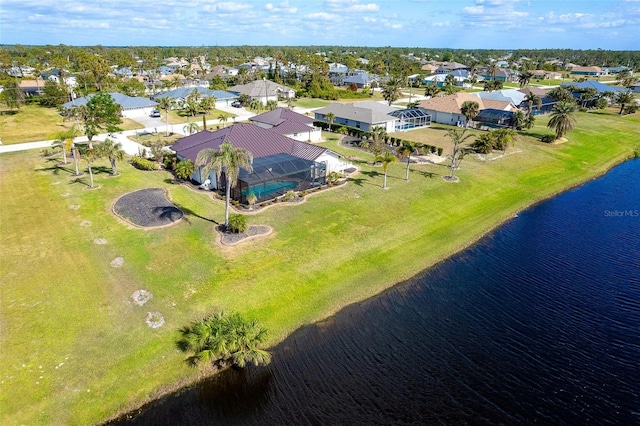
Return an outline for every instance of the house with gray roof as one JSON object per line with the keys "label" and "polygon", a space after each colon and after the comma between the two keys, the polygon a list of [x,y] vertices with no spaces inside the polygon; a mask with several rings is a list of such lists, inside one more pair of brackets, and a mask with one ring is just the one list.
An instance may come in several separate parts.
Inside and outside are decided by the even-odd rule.
{"label": "house with gray roof", "polygon": [[[148,116],[152,110],[156,108],[157,102],[144,97],[132,97],[116,92],[112,92],[108,94],[113,98],[115,103],[121,106],[123,117],[132,118]],[[92,94],[85,97],[75,99],[62,105],[62,109],[72,109],[86,104],[94,95]]]}
{"label": "house with gray roof", "polygon": [[264,103],[268,102],[270,100],[278,100],[280,97],[285,98],[295,98],[295,90],[286,86],[264,79],[262,80],[256,80],[246,84],[233,86],[228,88],[229,93],[230,92],[236,93],[237,95],[244,94],[248,95],[252,99],[257,99]]}
{"label": "house with gray roof", "polygon": [[[259,201],[267,200],[282,195],[290,190],[299,191],[308,189],[325,183],[327,173],[333,171],[342,172],[353,166],[344,162],[339,155],[323,147],[295,140],[271,130],[250,123],[240,123],[215,131],[203,131],[181,138],[171,147],[180,160],[188,159],[195,162],[199,153],[204,149],[219,149],[222,143],[229,142],[235,147],[248,150],[253,156],[253,172],[241,168],[237,184],[231,190],[231,198],[245,204],[248,196],[251,192],[256,195]],[[194,181],[203,184],[208,181],[208,187],[212,189],[225,190],[225,178],[218,180],[214,172],[205,175],[200,167],[191,176]]]}
{"label": "house with gray roof", "polygon": [[198,96],[203,97],[211,97],[215,98],[217,107],[230,105],[233,101],[237,100],[239,96],[235,93],[223,90],[212,90],[202,87],[182,87],[158,94],[153,97],[154,99],[167,98],[173,99],[177,102],[182,102],[186,101],[188,97],[197,91]]}
{"label": "house with gray roof", "polygon": [[378,78],[371,76],[365,71],[358,71],[343,78],[342,81],[343,84],[349,86],[352,84],[356,84],[359,89],[371,86],[372,83],[379,80]]}
{"label": "house with gray roof", "polygon": [[248,118],[252,123],[260,127],[270,130],[299,141],[314,142],[318,142],[322,140],[321,129],[313,125],[314,119],[286,108],[276,108],[276,109]]}
{"label": "house with gray roof", "polygon": [[334,116],[334,123],[369,131],[374,127],[383,127],[387,132],[391,132],[395,131],[395,125],[397,118],[389,114],[397,109],[372,101],[361,102],[344,104],[340,103],[333,103],[323,108],[314,111],[315,119],[321,121],[328,122],[327,115],[331,112]]}

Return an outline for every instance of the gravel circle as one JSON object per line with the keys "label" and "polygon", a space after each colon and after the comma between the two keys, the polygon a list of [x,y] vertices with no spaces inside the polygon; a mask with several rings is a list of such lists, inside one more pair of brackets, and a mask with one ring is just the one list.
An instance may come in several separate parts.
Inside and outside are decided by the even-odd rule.
{"label": "gravel circle", "polygon": [[132,294],[132,298],[134,303],[139,306],[142,306],[152,298],[152,293],[146,290],[141,289],[136,291]]}
{"label": "gravel circle", "polygon": [[165,324],[164,316],[159,312],[148,312],[145,322],[146,322],[148,326],[155,329],[160,327]]}
{"label": "gravel circle", "polygon": [[124,264],[124,258],[122,257],[117,257],[110,262],[110,266],[114,267],[115,268],[119,268],[123,266]]}
{"label": "gravel circle", "polygon": [[97,245],[104,245],[108,243],[107,239],[103,238],[97,238],[93,240],[93,243]]}
{"label": "gravel circle", "polygon": [[113,212],[135,226],[144,227],[158,227],[172,224],[183,218],[183,212],[167,200],[165,190],[161,188],[150,188],[136,191],[122,196],[115,203],[113,207]]}
{"label": "gravel circle", "polygon": [[92,224],[92,222],[88,220],[83,220],[80,224],[80,226],[87,227],[91,226]]}
{"label": "gravel circle", "polygon": [[73,210],[77,210],[81,207],[79,205],[75,204],[74,205],[70,205],[69,208]]}

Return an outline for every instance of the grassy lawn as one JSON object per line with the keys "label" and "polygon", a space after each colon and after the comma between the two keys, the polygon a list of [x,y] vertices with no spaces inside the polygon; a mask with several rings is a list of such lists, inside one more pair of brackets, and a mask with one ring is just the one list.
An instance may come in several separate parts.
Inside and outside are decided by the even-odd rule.
{"label": "grassy lawn", "polygon": [[[168,118],[170,124],[180,124],[188,122],[196,122],[202,127],[203,123],[202,114],[195,116],[196,117],[184,115],[182,111],[176,110],[169,111]],[[207,124],[207,128],[212,124],[214,120],[218,120],[218,117],[222,114],[226,115],[228,118],[226,125],[233,124],[233,118],[235,115],[221,110],[213,109],[206,116]],[[165,112],[161,110],[161,118],[162,122],[165,122]]]}
{"label": "grassy lawn", "polygon": [[[358,160],[363,170],[345,186],[313,195],[306,202],[292,206],[279,204],[247,217],[251,223],[270,225],[275,231],[271,236],[234,247],[218,247],[211,220],[221,221],[225,205],[202,192],[171,184],[167,172],[141,172],[122,162],[119,177],[108,177],[107,162],[95,163],[97,190],[86,190],[87,176],[71,179],[72,165],[57,167],[56,160],[28,152],[0,155],[0,273],[2,277],[0,359],[0,424],[92,424],[134,407],[164,391],[202,376],[204,371],[187,367],[174,345],[179,327],[218,309],[234,310],[264,323],[270,330],[270,344],[275,344],[301,326],[328,317],[346,305],[368,298],[396,283],[409,278],[469,244],[531,203],[602,173],[640,148],[640,115],[618,117],[612,109],[597,113],[579,113],[577,127],[563,145],[540,144],[533,136],[547,133],[545,118],[539,118],[536,127],[520,138],[512,154],[488,163],[471,156],[463,161],[458,184],[447,184],[439,177],[449,171],[442,165],[411,166],[410,182],[404,182],[404,163],[390,164],[387,190],[382,190],[381,167],[367,167],[371,154],[341,146],[331,137],[322,145]],[[187,219],[169,228],[148,231],[130,228],[111,214],[110,207],[116,198],[133,190],[151,187],[166,188],[172,200],[187,213]],[[145,323],[147,312],[161,311],[166,321],[163,327],[151,330]],[[144,307],[133,304],[130,296],[137,289],[149,290],[154,296]],[[445,143],[440,129],[432,129],[433,135],[424,134],[430,144]],[[120,255],[125,259],[122,268],[110,267],[110,261]],[[107,245],[93,244],[96,238],[106,238]]]}
{"label": "grassy lawn", "polygon": [[320,108],[329,105],[331,101],[313,98],[298,98],[293,104],[293,106],[301,108]]}
{"label": "grassy lawn", "polygon": [[[4,144],[13,144],[27,142],[39,141],[51,139],[51,135],[69,128],[75,123],[72,121],[63,121],[62,117],[55,108],[46,108],[35,105],[23,105],[20,110],[10,111],[0,114],[0,138]],[[132,130],[143,126],[139,123],[125,117],[120,127],[124,130]]]}

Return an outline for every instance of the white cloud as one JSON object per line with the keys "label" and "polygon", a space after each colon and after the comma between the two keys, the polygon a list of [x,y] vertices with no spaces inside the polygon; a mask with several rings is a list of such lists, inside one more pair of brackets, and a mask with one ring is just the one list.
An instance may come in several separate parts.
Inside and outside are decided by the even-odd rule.
{"label": "white cloud", "polygon": [[482,14],[484,11],[484,6],[480,5],[478,6],[471,6],[463,8],[463,12],[465,12],[471,14]]}
{"label": "white cloud", "polygon": [[217,8],[219,11],[230,12],[237,12],[252,9],[252,6],[248,4],[238,3],[227,2],[223,2],[218,4],[217,3]]}
{"label": "white cloud", "polygon": [[318,12],[316,13],[312,13],[305,16],[310,19],[329,20],[334,21],[332,20],[337,20],[341,17],[339,15],[323,12]]}

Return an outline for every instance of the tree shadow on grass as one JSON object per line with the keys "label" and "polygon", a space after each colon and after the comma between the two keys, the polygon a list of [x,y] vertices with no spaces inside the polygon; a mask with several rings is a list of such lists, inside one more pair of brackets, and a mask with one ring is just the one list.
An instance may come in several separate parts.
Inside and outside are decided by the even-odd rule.
{"label": "tree shadow on grass", "polygon": [[168,222],[172,223],[177,221],[184,217],[184,214],[182,210],[175,206],[159,206],[152,209],[154,216],[159,220],[163,222]]}
{"label": "tree shadow on grass", "polygon": [[371,178],[375,178],[379,176],[382,176],[382,174],[377,171],[373,170],[369,170],[371,171],[363,171],[362,174],[363,174],[370,177]]}
{"label": "tree shadow on grass", "polygon": [[410,171],[413,173],[417,173],[417,174],[421,175],[426,178],[433,178],[437,176],[439,176],[439,174],[432,172],[423,171],[419,170],[415,170],[411,169]]}
{"label": "tree shadow on grass", "polygon": [[193,216],[214,224],[219,225],[219,223],[213,219],[207,218],[198,214],[192,210],[188,208],[174,202],[175,206],[178,208],[185,214],[184,219],[186,222],[191,223],[188,218],[189,216]]}
{"label": "tree shadow on grass", "polygon": [[369,179],[361,178],[357,178],[349,177],[348,179],[347,177],[347,182],[351,182],[358,186],[362,187],[364,183],[369,183],[368,180]]}

